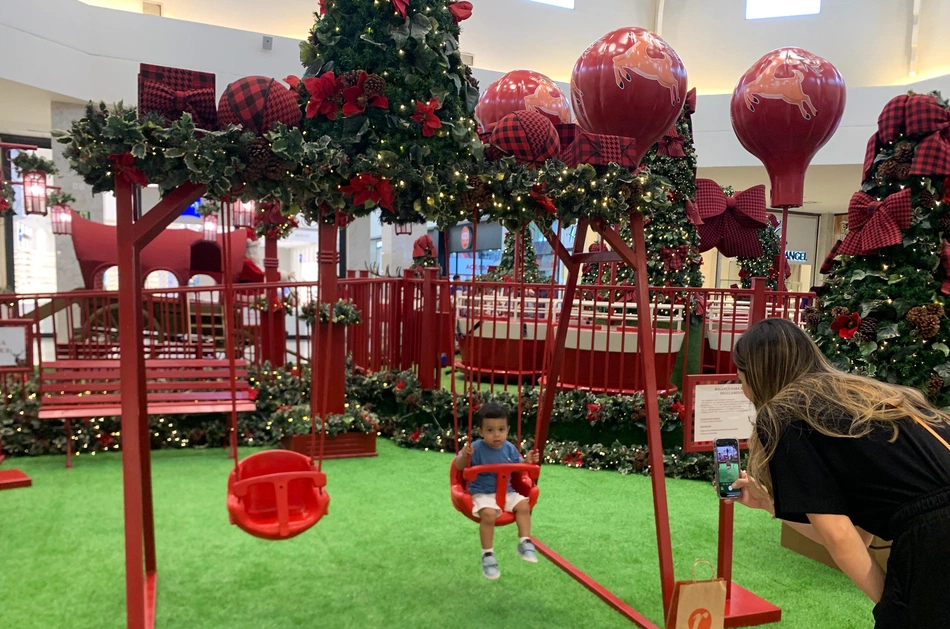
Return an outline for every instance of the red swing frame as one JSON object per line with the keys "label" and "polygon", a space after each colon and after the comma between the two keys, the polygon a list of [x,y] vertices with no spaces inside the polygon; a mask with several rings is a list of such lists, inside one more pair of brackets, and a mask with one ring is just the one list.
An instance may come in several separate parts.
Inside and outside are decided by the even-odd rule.
{"label": "red swing frame", "polygon": [[[598,219],[578,221],[572,252],[568,250],[550,230],[543,230],[544,235],[568,271],[555,340],[549,351],[545,374],[547,384],[540,403],[537,426],[536,443],[546,443],[558,380],[561,371],[569,317],[575,296],[582,264],[596,262],[623,262],[634,270],[635,284],[635,301],[639,312],[646,312],[650,301],[649,295],[643,215],[634,211],[630,216],[633,246],[628,245],[615,228]],[[638,336],[644,340],[639,352],[644,382],[644,399],[662,595],[664,620],[669,617],[674,585],[674,574],[656,378],[653,323],[650,317],[638,317]],[[781,619],[781,609],[732,582],[733,520],[735,506],[719,501],[718,576],[727,580],[725,627],[742,627],[777,622]],[[540,553],[629,620],[644,629],[660,629],[655,624],[533,536],[533,542]],[[584,252],[586,237],[591,228],[611,246],[612,251]]]}

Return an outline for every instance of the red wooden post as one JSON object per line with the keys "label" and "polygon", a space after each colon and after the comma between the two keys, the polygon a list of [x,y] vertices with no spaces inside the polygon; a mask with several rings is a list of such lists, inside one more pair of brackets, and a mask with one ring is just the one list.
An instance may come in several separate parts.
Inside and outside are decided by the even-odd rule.
{"label": "red wooden post", "polygon": [[[265,292],[266,308],[261,314],[261,336],[262,358],[275,367],[283,366],[286,362],[286,336],[285,311],[278,288],[267,288]],[[264,260],[265,282],[270,283],[275,283],[280,281],[277,238],[265,237],[265,256]]]}
{"label": "red wooden post", "polygon": [[[318,315],[314,328],[315,334],[312,340],[311,363],[311,390],[313,396],[324,395],[324,382],[328,383],[325,393],[327,397],[325,407],[322,403],[319,408],[325,408],[329,415],[342,414],[345,409],[345,360],[346,356],[345,333],[343,326],[331,322],[321,323]],[[338,260],[337,245],[338,229],[336,225],[321,222],[319,226],[319,248],[318,256],[319,269],[320,301],[329,305],[332,316],[333,307],[338,300],[337,271]],[[329,348],[330,356],[317,356],[317,348],[322,348],[325,354]],[[333,335],[332,343],[329,339]]]}
{"label": "red wooden post", "polygon": [[436,375],[436,355],[441,348],[441,344],[437,342],[433,343],[433,338],[438,339],[436,315],[437,302],[435,298],[435,283],[437,268],[423,268],[421,332],[418,336],[419,360],[419,377],[421,388],[425,390],[433,390],[440,384]]}

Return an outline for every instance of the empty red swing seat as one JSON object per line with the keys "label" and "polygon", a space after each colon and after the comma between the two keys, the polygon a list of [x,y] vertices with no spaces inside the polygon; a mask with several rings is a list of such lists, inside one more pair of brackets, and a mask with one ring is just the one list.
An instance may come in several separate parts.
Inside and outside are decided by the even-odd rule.
{"label": "empty red swing seat", "polygon": [[326,477],[309,457],[292,451],[282,450],[270,450],[256,453],[242,460],[231,473],[228,482],[228,496],[227,503],[231,522],[252,536],[272,540],[289,539],[305,531],[317,523],[327,512],[330,499],[325,489]]}
{"label": "empty red swing seat", "polygon": [[[478,518],[472,515],[473,502],[472,497],[468,492],[468,483],[476,478],[481,473],[493,473],[497,474],[496,499],[503,509],[507,492],[508,479],[510,478],[513,489],[528,498],[531,509],[535,507],[540,492],[535,482],[539,478],[540,466],[524,463],[471,466],[459,471],[455,466],[454,458],[450,467],[450,483],[452,504],[461,513],[474,522],[479,522]],[[496,521],[496,526],[508,525],[516,521],[513,513],[502,511]]]}

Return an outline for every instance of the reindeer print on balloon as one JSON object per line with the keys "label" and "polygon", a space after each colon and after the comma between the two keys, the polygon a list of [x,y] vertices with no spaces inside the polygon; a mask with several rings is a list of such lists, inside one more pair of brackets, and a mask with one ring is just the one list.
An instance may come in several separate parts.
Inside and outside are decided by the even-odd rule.
{"label": "reindeer print on balloon", "polygon": [[678,82],[673,70],[674,66],[673,51],[661,40],[652,34],[647,32],[640,37],[633,38],[633,44],[622,53],[612,58],[616,83],[619,88],[624,89],[626,83],[632,80],[631,71],[645,78],[658,81],[661,85],[670,91],[671,105],[681,102],[682,96],[679,92]]}
{"label": "reindeer print on balloon", "polygon": [[746,85],[742,95],[749,110],[754,112],[761,99],[780,99],[787,103],[798,107],[802,116],[808,121],[818,113],[809,95],[804,92],[803,83],[806,73],[810,72],[816,76],[821,77],[821,60],[815,57],[801,55],[791,50],[783,50],[780,55],[775,55],[752,82]]}

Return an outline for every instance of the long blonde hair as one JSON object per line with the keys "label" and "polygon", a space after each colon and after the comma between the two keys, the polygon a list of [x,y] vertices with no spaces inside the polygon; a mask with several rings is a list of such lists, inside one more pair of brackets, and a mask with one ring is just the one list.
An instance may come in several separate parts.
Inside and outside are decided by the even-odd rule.
{"label": "long blonde hair", "polygon": [[734,364],[743,374],[756,409],[755,429],[749,441],[749,473],[772,494],[772,484],[768,464],[774,454],[780,436],[793,420],[802,420],[817,432],[831,437],[860,438],[880,427],[891,428],[891,441],[897,438],[900,422],[915,418],[934,426],[950,423],[950,416],[932,406],[918,389],[884,383],[873,379],[836,370],[806,333],[791,321],[783,318],[769,318],[754,324],[736,342],[733,352]]}

